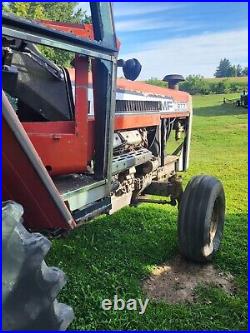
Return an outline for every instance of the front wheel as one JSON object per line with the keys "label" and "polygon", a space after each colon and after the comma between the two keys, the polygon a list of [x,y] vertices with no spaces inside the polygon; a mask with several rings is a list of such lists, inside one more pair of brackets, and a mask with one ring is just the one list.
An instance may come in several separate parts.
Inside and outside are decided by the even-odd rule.
{"label": "front wheel", "polygon": [[225,210],[225,199],[224,190],[221,182],[213,177],[204,175],[193,177],[188,184],[183,194],[179,208],[178,225],[178,237],[181,254],[188,259],[197,262],[204,262],[211,261],[217,251],[218,251],[223,234]]}

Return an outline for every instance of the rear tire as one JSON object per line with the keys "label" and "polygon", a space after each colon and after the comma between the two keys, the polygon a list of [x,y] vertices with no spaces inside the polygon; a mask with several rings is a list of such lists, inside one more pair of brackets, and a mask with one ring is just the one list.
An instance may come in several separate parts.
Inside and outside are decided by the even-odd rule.
{"label": "rear tire", "polygon": [[193,177],[188,184],[183,194],[179,209],[178,224],[178,236],[180,251],[183,256],[190,260],[198,262],[206,262],[211,261],[217,251],[218,251],[223,234],[225,210],[225,199],[224,190],[221,182],[213,177],[204,175]]}
{"label": "rear tire", "polygon": [[50,241],[39,233],[30,233],[23,227],[22,222],[23,209],[22,206],[14,202],[9,201],[4,204],[2,209],[3,235],[2,241],[3,247],[3,256],[2,283],[3,331],[36,331],[51,330],[60,331],[66,329],[74,317],[72,308],[64,304],[57,301],[56,297],[66,282],[66,278],[63,272],[57,268],[47,266],[44,259],[51,245]]}

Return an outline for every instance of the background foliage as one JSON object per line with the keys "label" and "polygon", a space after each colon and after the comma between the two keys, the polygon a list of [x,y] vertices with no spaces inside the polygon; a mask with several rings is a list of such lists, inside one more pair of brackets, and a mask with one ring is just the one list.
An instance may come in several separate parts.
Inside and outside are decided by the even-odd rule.
{"label": "background foliage", "polygon": [[[17,15],[25,18],[38,20],[43,19],[56,21],[60,22],[75,23],[87,23],[91,20],[82,9],[78,7],[79,2],[3,2],[2,7],[3,11]],[[58,65],[66,67],[69,67],[73,56],[70,52],[59,50],[44,46],[39,46],[39,50],[47,57]]]}
{"label": "background foliage", "polygon": [[[180,90],[186,91],[192,95],[201,95],[216,94],[231,93],[242,92],[243,90],[247,90],[248,86],[248,77],[241,77],[219,78],[205,78],[199,75],[190,75],[186,77],[185,82],[180,83]],[[152,78],[146,81],[147,83],[152,84],[158,86],[165,87],[168,85],[164,82],[156,78]]]}

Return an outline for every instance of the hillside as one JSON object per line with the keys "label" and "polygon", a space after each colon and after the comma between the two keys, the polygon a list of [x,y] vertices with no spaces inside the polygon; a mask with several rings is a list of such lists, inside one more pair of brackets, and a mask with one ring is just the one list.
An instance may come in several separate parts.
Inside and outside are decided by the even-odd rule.
{"label": "hillside", "polygon": [[235,83],[241,85],[247,86],[248,82],[248,78],[247,76],[245,77],[232,77],[216,78],[205,78],[205,80],[209,83],[217,83],[223,81],[225,81],[231,83]]}

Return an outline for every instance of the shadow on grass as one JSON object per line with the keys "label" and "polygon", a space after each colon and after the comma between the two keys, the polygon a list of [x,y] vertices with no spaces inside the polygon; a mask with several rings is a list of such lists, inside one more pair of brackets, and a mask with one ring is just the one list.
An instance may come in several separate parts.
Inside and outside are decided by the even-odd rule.
{"label": "shadow on grass", "polygon": [[194,115],[197,116],[207,116],[205,117],[216,116],[235,115],[247,114],[248,113],[248,109],[242,107],[238,107],[233,105],[227,104],[220,104],[222,105],[208,107],[194,108]]}
{"label": "shadow on grass", "polygon": [[[173,257],[178,253],[176,225],[176,210],[169,207],[150,205],[142,205],[137,208],[126,208],[109,217],[101,217],[95,220],[92,224],[86,225],[74,231],[65,239],[54,240],[51,252],[47,259],[48,264],[59,266],[66,274],[68,278],[68,283],[60,295],[59,299],[73,307],[76,317],[70,328],[75,330],[84,329],[120,329],[124,330],[131,329],[196,329],[204,326],[204,320],[209,320],[212,312],[207,310],[207,306],[203,308],[187,305],[159,305],[151,304],[147,312],[141,317],[136,311],[102,311],[100,304],[104,298],[113,299],[115,294],[126,300],[130,298],[143,298],[141,287],[142,280],[148,276],[153,265],[161,264]],[[239,238],[229,229],[234,228],[235,219],[248,219],[244,216],[227,216],[228,225],[225,231],[228,238],[223,244],[222,250],[215,262],[229,271],[233,268],[233,274],[246,274],[245,269],[246,263],[242,258],[242,251],[239,245]],[[235,328],[234,321],[244,312],[245,304],[234,308],[227,298],[224,304],[227,310],[232,313],[224,318],[218,328],[226,327]],[[212,311],[223,308],[223,300],[215,300]],[[241,245],[242,238],[246,238],[237,227]],[[174,326],[168,326],[171,319]],[[190,320],[191,314],[196,320]],[[229,311],[229,303],[233,310]],[[215,329],[217,325],[212,325]]]}

